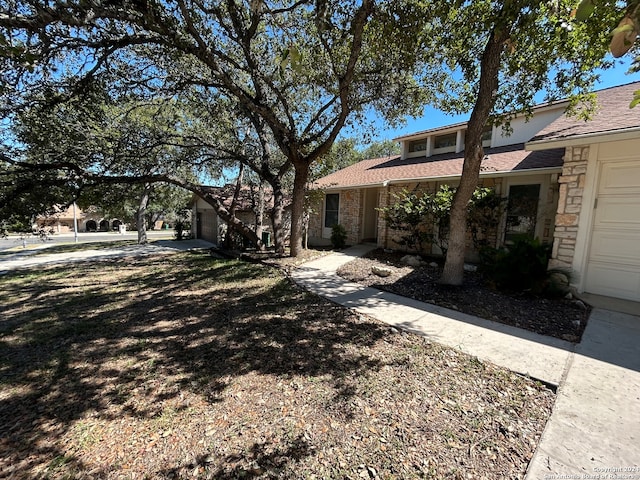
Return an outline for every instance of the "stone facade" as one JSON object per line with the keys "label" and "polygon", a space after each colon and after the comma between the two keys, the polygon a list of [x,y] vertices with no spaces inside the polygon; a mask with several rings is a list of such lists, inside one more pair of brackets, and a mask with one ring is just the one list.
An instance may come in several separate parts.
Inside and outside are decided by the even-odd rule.
{"label": "stone facade", "polygon": [[563,171],[558,180],[559,185],[559,195],[557,211],[555,219],[555,226],[552,256],[549,266],[550,268],[571,267],[573,263],[584,188],[586,181],[587,164],[589,155],[589,146],[579,146],[575,147],[567,147],[565,153]]}
{"label": "stone facade", "polygon": [[323,216],[323,210],[324,196],[315,194],[311,197],[310,208],[311,211],[309,216],[308,231],[308,236],[311,238],[321,238],[322,234]]}

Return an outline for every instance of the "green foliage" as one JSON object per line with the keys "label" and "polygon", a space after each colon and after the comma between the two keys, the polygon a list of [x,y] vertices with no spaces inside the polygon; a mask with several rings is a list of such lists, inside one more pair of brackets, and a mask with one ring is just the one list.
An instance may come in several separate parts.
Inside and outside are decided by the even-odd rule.
{"label": "green foliage", "polygon": [[344,226],[340,224],[336,224],[332,226],[332,231],[330,239],[334,249],[343,249],[346,245],[347,234],[346,230]]}
{"label": "green foliage", "polygon": [[415,190],[411,192],[404,188],[401,192],[392,194],[393,201],[388,205],[379,209],[386,221],[390,229],[403,232],[397,243],[403,247],[419,252],[423,251],[427,244],[432,242],[433,238],[432,229],[432,223],[431,198],[427,195],[417,194]]}
{"label": "green foliage", "polygon": [[[575,20],[580,23],[591,23],[598,27],[604,32],[608,32],[609,48],[612,55],[617,58],[626,54],[635,47],[636,55],[632,62],[631,72],[638,72],[640,68],[640,56],[637,56],[637,45],[636,40],[640,31],[640,0],[629,0],[622,2],[587,0],[581,0],[574,13]],[[629,108],[634,108],[640,101],[636,95]]]}
{"label": "green foliage", "polygon": [[177,240],[182,240],[185,238],[190,238],[191,232],[191,224],[189,220],[191,212],[189,208],[181,208],[176,214],[176,219],[174,229],[174,235]]}
{"label": "green foliage", "polygon": [[497,234],[497,226],[500,222],[508,199],[496,193],[495,189],[484,187],[478,187],[474,192],[467,215],[467,222],[468,228],[471,234],[474,247],[479,251],[486,247],[490,246],[490,240],[489,235],[492,233]]}
{"label": "green foliage", "polygon": [[637,106],[640,102],[640,90],[636,90],[635,92],[634,90],[634,96],[630,104],[630,108],[633,108]]}
{"label": "green foliage", "polygon": [[536,294],[542,294],[555,295],[566,292],[569,282],[569,274],[561,270],[548,270],[548,264],[551,254],[551,246],[540,242],[538,238],[534,239],[527,236],[520,236],[515,239],[513,244],[499,249],[483,248],[483,263],[481,271],[486,275],[487,279],[499,289],[508,291],[521,292],[527,291]]}
{"label": "green foliage", "polygon": [[381,158],[400,154],[401,152],[400,143],[390,140],[384,140],[371,143],[362,151],[362,155],[363,159]]}
{"label": "green foliage", "polygon": [[190,224],[182,220],[177,220],[175,224],[174,231],[174,235],[176,240],[183,240],[184,238],[188,238],[190,230]]}
{"label": "green foliage", "polygon": [[[393,202],[386,207],[379,209],[388,223],[390,228],[398,231],[405,232],[397,243],[402,246],[418,252],[423,252],[426,246],[431,243],[436,244],[445,255],[448,248],[449,218],[456,189],[444,184],[438,191],[433,194],[417,192],[417,188],[412,192],[405,189],[398,193],[393,195]],[[488,237],[491,232],[495,232],[503,211],[506,199],[498,195],[493,189],[484,187],[477,187],[468,206],[467,222],[476,250],[488,244]]]}

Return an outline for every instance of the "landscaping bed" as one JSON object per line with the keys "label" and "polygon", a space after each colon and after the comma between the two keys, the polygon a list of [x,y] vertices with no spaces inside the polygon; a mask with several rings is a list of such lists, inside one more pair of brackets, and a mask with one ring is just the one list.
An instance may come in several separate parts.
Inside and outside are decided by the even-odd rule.
{"label": "landscaping bed", "polygon": [[[439,263],[424,262],[421,266],[411,267],[402,263],[401,258],[406,254],[398,252],[386,252],[381,249],[376,249],[364,257],[353,260],[340,268],[337,273],[344,278],[358,283],[490,320],[573,342],[579,342],[585,327],[590,310],[589,306],[578,300],[563,298],[547,298],[526,292],[520,293],[505,293],[492,288],[479,272],[466,271],[464,285],[459,287],[440,285],[438,281],[443,269]],[[372,267],[384,267],[392,272],[388,277],[382,277],[371,272]]]}
{"label": "landscaping bed", "polygon": [[184,252],[169,256],[114,259],[95,264],[77,264],[11,272],[0,278],[0,342],[0,478],[227,478],[407,479],[414,478],[522,478],[552,409],[555,394],[539,383],[412,334],[402,332],[298,289],[276,268],[234,260],[215,260],[205,253]]}

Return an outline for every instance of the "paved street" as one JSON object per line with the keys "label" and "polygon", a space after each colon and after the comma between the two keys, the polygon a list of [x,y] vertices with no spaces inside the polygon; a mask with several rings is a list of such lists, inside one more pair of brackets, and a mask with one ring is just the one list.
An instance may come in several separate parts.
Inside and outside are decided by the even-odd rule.
{"label": "paved street", "polygon": [[[25,244],[27,249],[40,248],[45,248],[49,246],[64,244],[75,243],[75,237],[73,233],[66,233],[62,234],[55,234],[45,241],[42,240],[38,237],[30,237],[22,238],[13,234],[7,238],[0,238],[0,252],[11,250],[13,251],[23,249]],[[77,243],[106,242],[137,239],[137,231],[128,231],[124,234],[120,234],[116,232],[78,232]],[[148,231],[147,234],[150,239],[172,239],[174,234],[173,230]]]}
{"label": "paved street", "polygon": [[[29,245],[26,249],[19,246],[0,253],[0,276],[14,270],[41,266],[60,265],[86,261],[97,262],[101,260],[126,256],[140,256],[162,254],[172,254],[178,251],[209,248],[214,244],[201,240],[187,240],[177,241],[158,235],[145,245],[134,244],[123,246],[116,246],[105,248],[91,248],[61,253],[50,253],[43,251],[56,244],[50,243]],[[61,242],[73,244],[73,236],[69,242]],[[105,243],[114,240],[104,240]],[[135,239],[134,236],[127,239]]]}

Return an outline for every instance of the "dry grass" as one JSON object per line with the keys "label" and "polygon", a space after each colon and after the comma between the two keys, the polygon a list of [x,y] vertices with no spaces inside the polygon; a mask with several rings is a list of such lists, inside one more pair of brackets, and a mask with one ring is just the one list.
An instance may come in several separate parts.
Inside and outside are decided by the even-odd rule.
{"label": "dry grass", "polygon": [[184,253],[156,258],[126,259],[10,273],[0,278],[0,478],[522,478],[551,409],[554,394],[535,382],[412,335],[403,333],[294,288],[277,269],[236,261],[213,260],[206,254]]}

